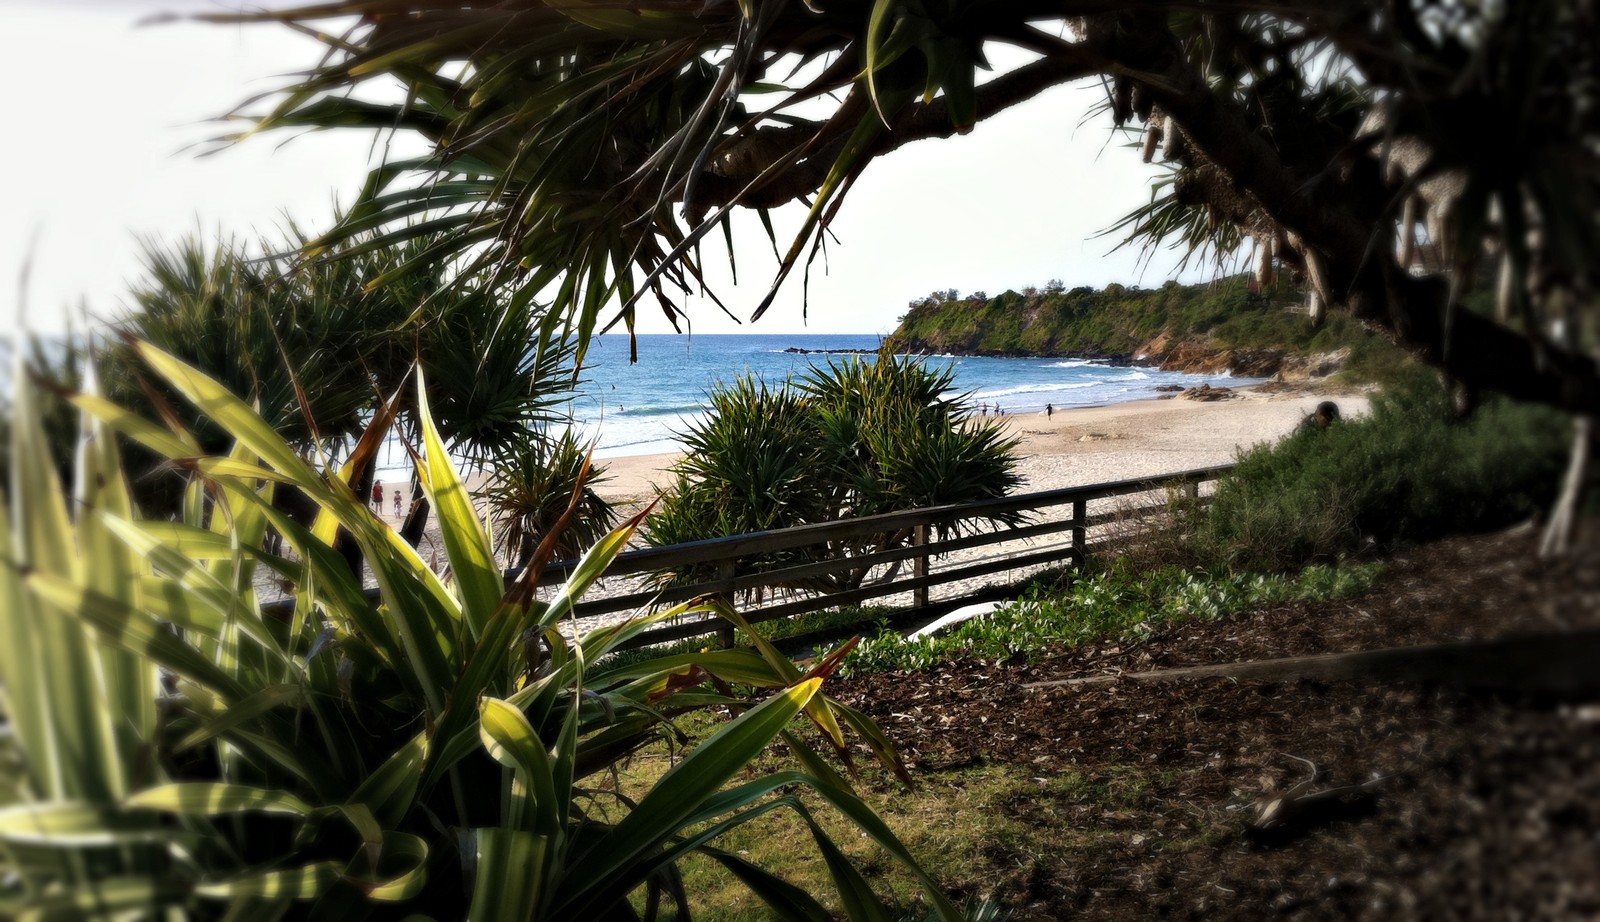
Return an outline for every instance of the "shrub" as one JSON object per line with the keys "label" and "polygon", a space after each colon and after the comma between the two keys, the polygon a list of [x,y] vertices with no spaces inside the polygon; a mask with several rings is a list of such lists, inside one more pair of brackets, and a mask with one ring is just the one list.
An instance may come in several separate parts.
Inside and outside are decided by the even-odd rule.
{"label": "shrub", "polygon": [[[603,467],[591,466],[585,478],[581,475],[589,460],[588,451],[569,428],[556,436],[536,431],[524,447],[504,453],[493,466],[493,477],[480,495],[497,527],[496,546],[516,568],[524,567],[547,536],[552,536],[552,549],[557,559],[575,559],[582,551],[598,542],[617,522],[615,506],[596,493],[592,487],[605,479]],[[574,520],[562,527],[558,527],[574,493],[582,492]]]}
{"label": "shrub", "polygon": [[[602,672],[593,665],[619,644],[686,606],[568,639],[557,627],[637,527],[636,519],[601,540],[549,602],[534,597],[539,558],[508,587],[418,386],[422,484],[437,512],[452,579],[448,585],[350,489],[341,472],[318,472],[241,400],[187,365],[142,345],[139,350],[164,381],[237,441],[227,458],[198,454],[190,432],[170,432],[100,399],[79,398],[98,418],[81,450],[77,494],[70,503],[55,481],[29,387],[18,396],[12,445],[17,484],[6,505],[10,528],[0,529],[0,685],[11,737],[0,795],[19,801],[0,808],[0,916],[15,917],[394,918],[550,919],[657,918],[664,900],[688,918],[677,862],[693,852],[716,860],[782,918],[827,918],[819,899],[715,844],[722,833],[773,810],[792,809],[813,835],[850,916],[882,918],[888,913],[793,791],[808,788],[918,877],[941,919],[960,917],[891,832],[791,725],[804,712],[840,750],[851,730],[892,768],[900,767],[874,724],[820,692],[843,652],[827,655],[805,675],[756,637],[757,649],[694,653]],[[182,522],[135,520],[109,427],[197,473]],[[623,796],[608,771],[640,746],[671,732],[675,716],[710,709],[738,714],[640,794]],[[295,484],[321,507],[314,526],[302,528],[270,505],[276,484]],[[263,611],[251,586],[261,568],[295,587],[293,611]],[[340,531],[360,545],[378,583],[371,599],[330,544]],[[798,768],[761,775],[749,763],[780,734]],[[283,531],[294,559],[259,550],[268,523]],[[345,467],[358,466],[382,437],[372,428]],[[732,608],[713,610],[746,629]]]}
{"label": "shrub", "polygon": [[[454,275],[450,264],[426,257],[431,239],[390,246],[367,238],[336,259],[292,260],[253,254],[304,251],[312,243],[292,229],[283,241],[262,241],[257,248],[227,237],[210,244],[193,235],[167,245],[147,241],[142,255],[143,273],[128,293],[134,308],[117,322],[118,333],[149,342],[188,363],[250,401],[275,430],[299,449],[338,456],[353,444],[386,397],[400,394],[399,429],[415,442],[416,424],[409,374],[419,361],[431,377],[436,420],[451,451],[475,464],[490,464],[517,453],[562,417],[557,405],[569,398],[575,347],[542,322],[543,310],[529,299],[498,296],[485,273]],[[169,404],[206,452],[224,452],[232,440],[202,414],[187,412],[175,392],[148,378],[131,349],[116,344],[101,359],[108,394],[155,421],[162,419],[155,406]],[[137,505],[149,515],[175,515],[180,503],[185,478],[161,475],[162,461],[135,447],[123,461],[134,477]],[[427,503],[413,503],[410,530],[415,541],[425,525]]]}
{"label": "shrub", "polygon": [[1144,574],[1108,573],[1080,579],[1069,588],[1034,591],[986,616],[966,621],[940,634],[911,638],[889,629],[861,643],[845,662],[846,674],[876,671],[925,669],[949,659],[1007,660],[1099,640],[1138,640],[1147,638],[1162,626],[1187,620],[1219,620],[1251,608],[1301,599],[1315,601],[1348,597],[1369,590],[1382,570],[1378,565],[1313,566],[1294,576],[1216,573],[1170,567]]}
{"label": "shrub", "polygon": [[1467,419],[1456,419],[1443,388],[1431,373],[1417,369],[1401,383],[1375,398],[1368,417],[1343,420],[1325,430],[1306,428],[1273,445],[1258,446],[1241,454],[1238,467],[1220,482],[1212,505],[1194,532],[1203,553],[1219,564],[1278,568],[1352,553],[1370,545],[1381,549],[1458,532],[1501,527],[1539,512],[1554,498],[1570,428],[1564,415],[1554,411],[1495,399]]}
{"label": "shrub", "polygon": [[[934,505],[971,502],[1003,495],[1021,483],[1015,471],[1014,440],[1006,439],[998,421],[975,421],[962,398],[951,393],[953,371],[882,353],[874,361],[850,360],[816,369],[785,387],[775,388],[745,377],[712,391],[708,416],[683,435],[686,453],[676,467],[677,482],[646,525],[646,540],[658,546]],[[912,536],[906,531],[739,561],[739,572],[763,572],[807,561],[841,557],[904,545]],[[801,588],[829,591],[857,586],[867,573],[859,568],[842,577],[809,579]],[[668,577],[688,583],[714,575],[702,567],[675,571]],[[985,521],[1015,522],[1015,515]]]}

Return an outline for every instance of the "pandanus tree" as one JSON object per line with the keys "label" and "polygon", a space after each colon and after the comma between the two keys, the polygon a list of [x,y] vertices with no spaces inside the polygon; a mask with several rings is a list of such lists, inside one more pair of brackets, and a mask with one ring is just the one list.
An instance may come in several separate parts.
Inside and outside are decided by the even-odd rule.
{"label": "pandanus tree", "polygon": [[[354,263],[328,264],[291,274],[287,260],[269,260],[236,237],[220,237],[212,242],[193,234],[172,241],[146,240],[142,247],[142,273],[129,288],[127,311],[115,322],[118,334],[157,343],[213,375],[235,393],[246,395],[269,423],[303,454],[325,453],[335,458],[353,441],[374,404],[377,388],[372,369],[375,344],[384,333],[405,321],[397,300],[369,299],[361,312],[351,303],[361,269]],[[174,392],[144,371],[132,347],[114,343],[101,361],[107,392],[131,403],[137,398],[150,407],[152,417],[180,413],[203,449],[222,452],[230,440],[215,424],[196,414],[184,412]],[[151,514],[174,514],[181,504],[185,480],[138,446],[130,446],[136,501]]]}
{"label": "pandanus tree", "polygon": [[[71,491],[56,478],[31,382],[19,376],[13,416],[12,479],[0,498],[0,854],[0,914],[8,918],[464,918],[486,920],[691,918],[680,866],[691,855],[720,865],[780,919],[887,919],[889,910],[817,816],[822,803],[909,872],[939,919],[960,917],[898,839],[825,756],[863,745],[901,778],[906,773],[875,724],[822,691],[848,648],[828,653],[805,672],[753,634],[754,648],[706,651],[629,664],[605,657],[660,620],[699,610],[748,626],[724,603],[697,602],[584,633],[569,623],[574,604],[631,537],[637,517],[596,542],[553,598],[535,597],[549,547],[507,583],[430,411],[426,372],[415,382],[422,486],[437,509],[450,576],[443,579],[369,509],[349,478],[377,448],[399,407],[388,401],[341,466],[308,461],[244,400],[169,353],[134,345],[153,378],[233,441],[224,455],[205,453],[188,427],[155,423],[89,391],[72,398],[85,415]],[[718,845],[725,832],[786,810],[814,837],[835,892],[815,894]],[[139,517],[114,444],[127,437],[195,475],[180,520]],[[683,740],[674,720],[691,712],[735,715],[641,791],[616,782],[617,765],[655,740]],[[341,530],[359,543],[378,583],[370,595],[344,567],[330,540]],[[308,494],[320,510],[305,526],[275,508],[272,492],[290,485]],[[252,586],[262,570],[292,585],[294,606],[264,607]],[[778,738],[795,761],[793,768],[760,772],[750,763]],[[295,555],[270,554],[261,545],[268,526],[281,530]]]}
{"label": "pandanus tree", "polygon": [[[1302,275],[1318,304],[1348,311],[1473,391],[1494,391],[1588,415],[1600,410],[1600,368],[1588,353],[1600,301],[1600,11],[1588,0],[1530,3],[1334,0],[1152,0],[1148,2],[920,0],[811,4],[773,0],[465,3],[436,0],[335,0],[313,6],[216,17],[320,27],[330,53],[259,114],[258,128],[363,127],[416,132],[433,143],[432,154],[376,170],[352,212],[319,245],[378,229],[410,237],[403,221],[430,208],[450,250],[502,269],[506,283],[556,291],[554,305],[585,336],[612,302],[626,324],[647,297],[675,318],[674,292],[700,279],[699,242],[729,227],[730,210],[805,203],[806,219],[783,255],[773,289],[816,252],[828,224],[869,165],[908,143],[974,130],[978,123],[1068,81],[1102,80],[1110,121],[1144,137],[1144,155],[1170,166],[1152,206],[1127,225],[1137,238],[1255,247],[1264,276],[1284,268]],[[1499,318],[1463,308],[1475,286],[1498,288]],[[987,51],[998,44],[1021,50],[1020,63],[992,73]],[[385,102],[360,88],[396,78],[404,98]]]}
{"label": "pandanus tree", "polygon": [[[134,285],[120,332],[159,345],[224,381],[231,391],[248,396],[264,418],[302,453],[338,460],[353,445],[380,404],[398,394],[397,430],[410,446],[421,442],[411,379],[419,363],[433,377],[440,432],[450,450],[477,469],[498,470],[557,437],[573,378],[573,348],[536,302],[455,274],[449,262],[420,260],[432,244],[431,237],[382,246],[356,239],[336,260],[303,260],[294,255],[309,241],[292,228],[286,239],[249,247],[234,238],[208,244],[194,235],[171,243],[146,242],[143,275]],[[109,391],[170,412],[181,406],[169,389],[144,372],[132,349],[117,347],[105,358]],[[146,474],[135,479],[137,495],[152,511],[174,512],[180,501],[184,479]],[[430,506],[416,480],[403,533],[414,543],[420,539]],[[182,414],[202,447],[216,452],[227,445],[226,436],[200,414]],[[354,481],[363,491],[372,485],[375,455]],[[139,469],[156,467],[147,453],[137,456]],[[310,508],[290,500],[288,489],[279,496],[290,508]]]}
{"label": "pandanus tree", "polygon": [[[525,441],[521,447],[498,457],[494,467],[495,478],[484,487],[482,496],[497,518],[496,547],[511,568],[525,567],[547,539],[558,559],[574,560],[612,529],[619,515],[616,507],[593,489],[604,477],[603,467],[591,463],[589,447],[569,428],[556,435]],[[557,529],[574,495],[578,495],[577,517],[562,529]]]}
{"label": "pandanus tree", "polygon": [[[871,361],[855,358],[818,368],[776,387],[746,376],[712,390],[706,415],[681,434],[686,452],[674,468],[676,479],[645,527],[645,540],[661,545],[867,516],[912,508],[973,502],[1005,495],[1022,482],[1015,470],[1015,440],[1006,436],[998,420],[976,420],[965,397],[953,390],[954,371],[884,352]],[[909,528],[737,561],[739,572],[757,572],[828,559],[841,562],[837,574],[805,578],[789,589],[826,592],[859,588],[872,568],[848,564],[851,557],[906,546],[914,536]],[[952,529],[1016,525],[1022,518],[1014,513],[956,523]],[[691,582],[713,578],[711,569],[701,565],[664,574],[667,579]]]}

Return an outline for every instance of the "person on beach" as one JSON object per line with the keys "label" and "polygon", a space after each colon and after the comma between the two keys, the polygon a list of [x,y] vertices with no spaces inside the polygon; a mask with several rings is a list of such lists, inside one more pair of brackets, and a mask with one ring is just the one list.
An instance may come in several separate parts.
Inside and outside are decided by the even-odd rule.
{"label": "person on beach", "polygon": [[393,493],[393,500],[394,514],[398,519],[402,514],[402,499],[400,490],[396,489]]}
{"label": "person on beach", "polygon": [[1047,419],[1053,417],[1053,404],[1047,403],[1046,408],[1046,413]]}
{"label": "person on beach", "polygon": [[371,500],[375,511],[381,515],[384,496],[383,482],[380,480],[374,483],[371,493]]}

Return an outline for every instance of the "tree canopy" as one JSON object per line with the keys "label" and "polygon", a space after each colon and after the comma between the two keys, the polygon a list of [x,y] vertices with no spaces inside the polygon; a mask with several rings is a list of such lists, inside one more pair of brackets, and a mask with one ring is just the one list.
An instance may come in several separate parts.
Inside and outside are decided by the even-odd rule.
{"label": "tree canopy", "polygon": [[[1600,408],[1600,375],[1578,332],[1593,320],[1600,261],[1600,6],[1590,0],[1516,4],[1499,0],[1145,0],[783,2],[779,0],[484,0],[337,0],[312,6],[219,18],[282,22],[320,35],[329,53],[256,118],[257,129],[357,127],[418,132],[433,142],[432,155],[375,170],[355,207],[311,252],[375,230],[379,239],[443,232],[425,256],[465,255],[497,270],[526,297],[553,291],[553,307],[585,340],[602,321],[629,325],[646,296],[676,320],[678,294],[701,285],[700,244],[715,231],[731,237],[730,210],[806,202],[809,216],[784,253],[772,290],[816,254],[831,219],[869,163],[912,141],[949,136],[1065,82],[1098,78],[1107,87],[1106,118],[1145,137],[1144,154],[1171,167],[1149,206],[1124,223],[1135,239],[1259,252],[1263,274],[1286,269],[1304,277],[1320,303],[1344,308],[1464,384],[1589,413]],[[1462,309],[1463,293],[1480,284],[1501,290],[1498,318]],[[991,73],[987,52],[999,44],[1024,50],[1024,63]],[[396,78],[406,91],[392,100],[362,88],[378,78]]]}

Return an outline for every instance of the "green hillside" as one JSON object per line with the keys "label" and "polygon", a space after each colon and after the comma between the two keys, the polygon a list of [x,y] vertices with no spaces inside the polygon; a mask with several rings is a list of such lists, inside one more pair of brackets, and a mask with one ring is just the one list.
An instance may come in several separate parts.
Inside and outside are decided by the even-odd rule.
{"label": "green hillside", "polygon": [[955,291],[937,292],[914,303],[888,341],[896,352],[1135,358],[1155,343],[1157,360],[1185,345],[1190,354],[1197,351],[1258,350],[1293,355],[1306,355],[1350,349],[1350,364],[1361,365],[1394,348],[1372,336],[1342,312],[1332,311],[1320,328],[1295,309],[1304,304],[1303,292],[1286,284],[1257,295],[1249,291],[1249,277],[1241,275],[1188,286],[1173,281],[1152,290],[1114,284],[1102,289],[1083,287],[1067,290],[1054,283],[1043,290],[1008,291],[995,297],[957,297]]}

